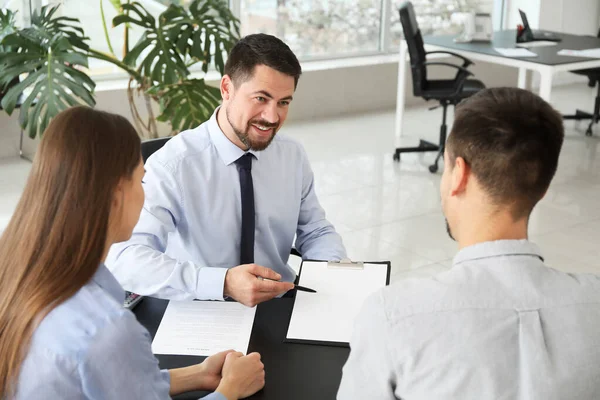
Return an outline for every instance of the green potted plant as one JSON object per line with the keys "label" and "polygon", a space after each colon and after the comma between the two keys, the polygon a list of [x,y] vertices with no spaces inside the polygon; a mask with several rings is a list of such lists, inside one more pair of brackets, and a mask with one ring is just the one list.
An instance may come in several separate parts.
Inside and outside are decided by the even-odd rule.
{"label": "green potted plant", "polygon": [[[95,105],[93,94],[95,84],[82,69],[87,67],[89,46],[85,43],[86,39],[77,19],[56,16],[57,6],[45,6],[31,15],[31,26],[8,34],[2,39],[0,57],[0,87],[10,86],[1,101],[2,108],[11,116],[22,93],[28,93],[21,106],[21,126],[31,138],[41,135],[53,117],[66,108],[80,104]],[[20,76],[25,77],[15,85]]]}
{"label": "green potted plant", "polygon": [[[213,65],[222,75],[224,68],[226,55],[239,38],[239,21],[230,10],[226,0],[195,0],[187,7],[171,4],[156,18],[152,15],[138,2],[111,0],[111,4],[118,7],[120,14],[113,19],[113,27],[124,26],[125,44],[121,59],[114,54],[108,35],[106,37],[112,54],[103,53],[90,48],[90,56],[112,63],[129,74],[128,97],[134,120],[138,129],[143,137],[154,138],[158,136],[155,120],[169,122],[173,133],[196,126],[209,119],[214,109],[220,102],[220,89],[208,85],[205,80],[205,75]],[[137,109],[134,100],[135,91],[144,95],[148,118],[144,120]],[[129,42],[129,30],[132,25],[144,29],[140,39],[130,49]],[[155,119],[152,107],[152,99],[160,105],[160,114]],[[201,77],[190,78],[194,67],[203,73]]]}
{"label": "green potted plant", "polygon": [[[14,33],[17,29],[16,27],[15,14],[12,10],[6,9],[0,9],[0,54],[11,50],[7,47],[1,44],[2,40],[8,35]],[[0,102],[2,98],[3,98],[7,91],[11,87],[19,83],[18,77],[7,84],[0,86]],[[0,69],[6,68],[6,66],[0,63]]]}

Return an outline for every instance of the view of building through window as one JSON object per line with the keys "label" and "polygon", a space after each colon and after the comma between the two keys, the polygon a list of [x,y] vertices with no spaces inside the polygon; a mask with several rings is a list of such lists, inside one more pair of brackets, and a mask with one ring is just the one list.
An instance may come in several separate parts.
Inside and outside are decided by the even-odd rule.
{"label": "view of building through window", "polygon": [[[461,32],[461,26],[453,22],[451,18],[452,14],[460,12],[478,13],[487,13],[492,14],[494,6],[494,0],[414,0],[412,1],[417,19],[422,35],[445,34],[455,34]],[[399,13],[397,9],[405,0],[392,0],[391,25],[390,24],[391,37],[390,45],[395,49],[398,48],[402,34],[402,27],[400,21]]]}
{"label": "view of building through window", "polygon": [[368,52],[376,52],[380,50],[380,42],[382,0],[241,0],[241,25],[243,34],[262,32],[273,34],[286,41],[297,55],[302,59],[319,58],[331,58]]}
{"label": "view of building through window", "polygon": [[[276,35],[287,43],[301,60],[325,59],[393,52],[397,51],[402,33],[397,8],[404,0],[231,0],[230,4],[234,10],[239,10],[242,35],[261,32]],[[452,22],[451,15],[456,12],[483,12],[492,13],[495,4],[504,0],[412,0],[423,35],[432,34],[457,33],[461,28]],[[42,0],[42,3],[59,3],[63,5],[63,14],[80,19],[93,48],[106,52],[110,51],[102,25],[99,0]],[[115,53],[120,56],[123,46],[123,28],[111,28],[111,20],[118,14],[109,0],[103,0],[103,6],[109,28],[108,35]],[[149,11],[158,16],[171,3],[188,6],[193,0],[137,0]],[[115,67],[92,59],[90,67],[95,75],[115,73]],[[141,34],[134,26],[130,33],[130,42],[134,44]],[[11,8],[28,0],[5,0]]]}

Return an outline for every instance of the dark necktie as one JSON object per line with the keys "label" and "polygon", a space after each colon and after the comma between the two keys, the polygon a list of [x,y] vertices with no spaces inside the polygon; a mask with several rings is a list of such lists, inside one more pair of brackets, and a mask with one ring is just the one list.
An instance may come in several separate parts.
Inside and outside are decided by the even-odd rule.
{"label": "dark necktie", "polygon": [[239,178],[240,182],[241,196],[242,219],[241,230],[240,257],[240,265],[254,263],[254,250],[255,228],[255,216],[253,182],[251,172],[253,154],[247,153],[235,162],[238,168]]}

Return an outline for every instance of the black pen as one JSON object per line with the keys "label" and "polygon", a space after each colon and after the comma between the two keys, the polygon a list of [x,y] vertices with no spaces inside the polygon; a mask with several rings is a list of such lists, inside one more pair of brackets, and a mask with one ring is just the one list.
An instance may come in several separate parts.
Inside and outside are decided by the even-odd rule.
{"label": "black pen", "polygon": [[[316,290],[302,286],[298,285],[295,285],[294,289],[300,291],[302,291],[310,293],[317,293]],[[258,276],[256,277],[261,280],[265,280],[277,282],[281,282],[279,281],[278,281]]]}
{"label": "black pen", "polygon": [[295,285],[295,289],[299,291],[302,291],[312,293],[317,293],[316,290],[301,286],[297,285]]}

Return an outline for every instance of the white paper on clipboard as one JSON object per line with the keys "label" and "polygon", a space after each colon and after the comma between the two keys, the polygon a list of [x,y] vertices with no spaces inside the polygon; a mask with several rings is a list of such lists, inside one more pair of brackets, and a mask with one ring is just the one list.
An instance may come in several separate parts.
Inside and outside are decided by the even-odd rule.
{"label": "white paper on clipboard", "polygon": [[314,289],[318,293],[297,292],[286,339],[290,341],[349,343],[355,318],[367,297],[387,284],[389,264],[361,263],[362,269],[351,266],[346,268],[342,266],[332,267],[326,262],[320,262],[304,261],[302,266],[299,285]]}

